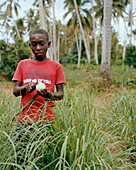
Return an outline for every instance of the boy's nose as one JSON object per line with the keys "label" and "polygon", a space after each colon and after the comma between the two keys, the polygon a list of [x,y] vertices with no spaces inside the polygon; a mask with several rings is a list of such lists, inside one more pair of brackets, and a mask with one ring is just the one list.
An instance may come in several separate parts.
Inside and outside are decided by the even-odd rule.
{"label": "boy's nose", "polygon": [[36,49],[39,50],[40,50],[40,46],[41,45],[37,44]]}

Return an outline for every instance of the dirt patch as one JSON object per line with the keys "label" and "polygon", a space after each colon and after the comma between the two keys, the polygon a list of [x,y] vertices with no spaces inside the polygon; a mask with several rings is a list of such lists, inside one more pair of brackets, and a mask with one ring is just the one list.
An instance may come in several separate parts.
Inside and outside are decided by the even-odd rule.
{"label": "dirt patch", "polygon": [[113,99],[114,95],[114,93],[110,92],[101,92],[98,96],[97,98],[96,96],[96,100],[95,103],[100,105],[103,104],[105,103],[103,102],[108,103]]}
{"label": "dirt patch", "polygon": [[89,90],[89,84],[87,83],[83,83],[78,85],[77,84],[76,88],[80,88]]}
{"label": "dirt patch", "polygon": [[0,81],[0,87],[1,87],[4,94],[7,95],[12,93],[13,86],[14,86],[13,82],[8,82],[4,81],[6,82]]}
{"label": "dirt patch", "polygon": [[7,79],[3,76],[1,75],[0,75],[0,81],[5,80]]}

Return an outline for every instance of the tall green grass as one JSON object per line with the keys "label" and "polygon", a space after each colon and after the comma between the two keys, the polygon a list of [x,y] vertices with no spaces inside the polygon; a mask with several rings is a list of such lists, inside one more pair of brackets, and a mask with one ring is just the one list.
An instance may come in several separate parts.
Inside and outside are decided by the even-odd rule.
{"label": "tall green grass", "polygon": [[16,131],[18,123],[16,115],[20,110],[19,107],[20,99],[13,97],[12,93],[5,95],[1,87],[0,110],[1,108],[0,117],[0,169],[4,170],[7,169],[40,169],[46,169],[50,170],[54,169],[61,170],[72,170],[107,169],[136,169],[135,156],[135,137],[136,133],[135,110],[136,112],[135,103],[135,90],[126,91],[122,90],[119,91],[110,95],[103,96],[103,102],[98,100],[100,93],[94,90],[93,91],[77,88],[71,88],[67,85],[65,88],[65,96],[63,100],[57,101],[54,109],[55,121],[47,124],[41,121],[26,127],[20,125],[20,130]]}

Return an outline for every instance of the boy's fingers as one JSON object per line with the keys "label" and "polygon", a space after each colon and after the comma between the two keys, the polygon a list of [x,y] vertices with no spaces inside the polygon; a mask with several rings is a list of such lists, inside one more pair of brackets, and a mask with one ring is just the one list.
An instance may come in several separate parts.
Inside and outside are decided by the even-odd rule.
{"label": "boy's fingers", "polygon": [[44,89],[39,92],[36,92],[43,97],[48,98],[50,98],[52,94],[50,90],[46,88],[47,89]]}
{"label": "boy's fingers", "polygon": [[33,91],[36,87],[36,83],[32,83],[34,82],[27,84],[26,87],[25,87],[27,92],[29,93]]}
{"label": "boy's fingers", "polygon": [[37,84],[37,83],[33,82],[33,85],[35,89]]}

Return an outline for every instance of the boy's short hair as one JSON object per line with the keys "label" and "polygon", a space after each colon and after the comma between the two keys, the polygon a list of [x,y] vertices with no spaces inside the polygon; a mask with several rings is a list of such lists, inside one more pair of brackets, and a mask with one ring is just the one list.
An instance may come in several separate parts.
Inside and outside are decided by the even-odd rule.
{"label": "boy's short hair", "polygon": [[41,34],[45,34],[47,36],[47,40],[49,40],[48,32],[46,30],[42,29],[35,29],[31,31],[29,35],[31,36],[33,34],[40,33]]}

